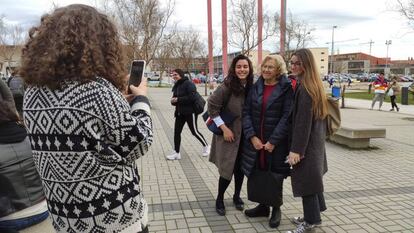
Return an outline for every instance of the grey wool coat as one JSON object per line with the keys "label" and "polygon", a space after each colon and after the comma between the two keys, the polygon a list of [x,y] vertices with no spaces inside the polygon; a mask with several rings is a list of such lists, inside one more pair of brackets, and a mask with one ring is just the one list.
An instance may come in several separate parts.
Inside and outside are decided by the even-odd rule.
{"label": "grey wool coat", "polygon": [[327,163],[325,147],[325,138],[326,124],[325,120],[314,119],[312,109],[312,100],[310,96],[303,86],[299,85],[296,91],[295,96],[294,105],[291,114],[291,147],[290,151],[298,153],[302,156],[304,156],[298,164],[294,165],[291,171],[292,190],[295,197],[304,196],[320,193],[324,191],[323,182],[323,176],[327,171]]}
{"label": "grey wool coat", "polygon": [[232,113],[236,117],[231,125],[226,125],[233,133],[235,138],[235,142],[225,142],[223,135],[213,135],[209,161],[213,163],[217,166],[220,176],[228,180],[232,180],[233,171],[239,148],[242,135],[242,110],[245,99],[245,94],[243,93],[238,96],[231,94],[231,91],[224,83],[220,85],[208,99],[208,113],[211,118],[215,118],[219,115],[222,108],[225,104],[226,100],[228,100],[225,110]]}

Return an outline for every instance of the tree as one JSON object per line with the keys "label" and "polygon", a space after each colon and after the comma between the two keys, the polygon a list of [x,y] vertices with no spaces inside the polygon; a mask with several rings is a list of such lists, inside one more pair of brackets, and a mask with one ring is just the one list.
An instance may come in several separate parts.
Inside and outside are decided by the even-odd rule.
{"label": "tree", "polygon": [[396,8],[400,13],[402,15],[408,20],[409,25],[414,28],[414,0],[409,0],[405,1],[401,0],[397,0]]}
{"label": "tree", "polygon": [[[231,19],[229,27],[230,31],[229,44],[241,50],[243,54],[249,55],[251,50],[258,46],[259,41],[257,37],[258,31],[257,8],[257,2],[254,0],[232,0],[232,11]],[[272,36],[276,34],[278,27],[279,16],[276,12],[273,16],[266,13],[263,13],[263,31],[262,42]]]}
{"label": "tree", "polygon": [[14,61],[14,56],[21,50],[24,39],[23,34],[23,29],[21,26],[17,25],[7,25],[4,21],[4,17],[0,17],[0,57],[1,57],[3,61],[7,63],[6,67],[10,67],[11,68],[15,66],[11,63]]}
{"label": "tree", "polygon": [[190,66],[194,63],[196,58],[202,57],[206,54],[205,50],[205,46],[202,41],[198,32],[191,28],[188,30],[176,33],[172,36],[171,41],[171,48],[173,51],[173,55],[178,61],[177,67],[181,68],[185,70],[190,70]]}
{"label": "tree", "polygon": [[116,21],[120,27],[121,37],[126,47],[126,55],[128,60],[141,59],[146,60],[147,64],[150,64],[155,57],[166,30],[169,23],[169,20],[174,10],[175,4],[175,0],[167,0],[166,6],[163,9],[159,0],[110,0],[110,4],[105,4],[105,8],[108,10],[113,9],[112,13],[108,12]]}
{"label": "tree", "polygon": [[285,62],[290,59],[292,53],[297,49],[306,47],[308,42],[313,41],[313,37],[311,33],[316,29],[309,26],[305,21],[295,17],[290,11],[287,18],[286,27],[286,36],[285,45],[286,51],[284,55]]}

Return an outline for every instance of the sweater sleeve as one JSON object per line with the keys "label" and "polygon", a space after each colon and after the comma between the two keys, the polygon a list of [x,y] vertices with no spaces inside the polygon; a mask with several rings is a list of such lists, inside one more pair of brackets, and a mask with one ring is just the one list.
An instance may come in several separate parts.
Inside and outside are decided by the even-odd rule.
{"label": "sweater sleeve", "polygon": [[106,128],[104,137],[108,145],[125,160],[126,163],[131,163],[146,153],[151,145],[153,140],[152,121],[150,114],[150,108],[148,99],[144,96],[138,96],[133,99],[129,105],[119,91],[110,90],[105,93],[105,97],[101,103],[105,105],[110,106],[113,112],[106,114],[106,118],[104,120],[109,123]]}
{"label": "sweater sleeve", "polygon": [[311,98],[304,89],[301,89],[297,96],[298,100],[296,101],[299,106],[296,106],[297,111],[293,117],[295,118],[292,133],[292,138],[291,151],[297,153],[302,157],[306,156],[305,154],[309,141],[312,128],[313,119],[312,106],[312,102]]}

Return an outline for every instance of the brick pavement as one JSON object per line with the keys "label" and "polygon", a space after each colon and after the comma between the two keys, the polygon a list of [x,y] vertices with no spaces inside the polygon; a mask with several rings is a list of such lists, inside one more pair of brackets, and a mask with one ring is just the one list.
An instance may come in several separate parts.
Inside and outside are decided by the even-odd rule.
{"label": "brick pavement", "polygon": [[[329,170],[325,177],[326,198],[328,209],[323,214],[323,224],[316,232],[414,232],[414,153],[414,121],[409,120],[413,115],[357,109],[343,109],[342,113],[344,121],[357,121],[362,123],[386,127],[388,136],[384,139],[372,139],[372,148],[364,150],[348,149],[332,143],[326,143]],[[173,108],[169,105],[170,89],[164,88],[150,88],[149,95],[153,106],[154,134],[155,138],[153,146],[147,155],[138,161],[142,177],[142,184],[150,209],[150,232],[284,232],[293,228],[288,218],[302,214],[301,200],[292,196],[289,178],[284,185],[284,204],[282,208],[282,222],[277,230],[269,229],[267,218],[246,218],[243,213],[234,208],[231,201],[234,185],[230,185],[225,195],[226,217],[216,215],[214,208],[217,190],[218,174],[216,167],[201,155],[201,145],[191,134],[187,127],[182,132],[182,159],[178,161],[166,161],[164,157],[173,150]],[[49,220],[21,232],[42,233],[53,232]],[[210,139],[211,135],[199,118],[199,127],[204,136]],[[246,181],[241,192],[248,208],[256,205],[246,200]]]}

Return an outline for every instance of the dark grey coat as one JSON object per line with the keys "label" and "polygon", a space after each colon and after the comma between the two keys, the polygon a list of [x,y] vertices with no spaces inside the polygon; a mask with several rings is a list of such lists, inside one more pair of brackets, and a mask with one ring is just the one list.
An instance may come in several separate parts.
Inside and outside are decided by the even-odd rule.
{"label": "dark grey coat", "polygon": [[233,171],[239,148],[242,135],[242,110],[245,99],[245,95],[244,93],[238,96],[232,94],[229,88],[223,84],[221,84],[208,99],[208,115],[213,118],[218,116],[223,106],[228,102],[224,110],[232,113],[236,117],[231,125],[226,125],[233,133],[235,138],[235,142],[225,142],[223,135],[213,135],[209,161],[213,163],[217,166],[220,176],[228,180],[232,180]]}
{"label": "dark grey coat", "polygon": [[323,176],[327,171],[327,164],[325,148],[325,136],[326,127],[325,120],[318,120],[314,119],[312,109],[312,100],[310,96],[303,86],[299,85],[296,90],[294,103],[291,116],[291,147],[290,151],[297,153],[304,157],[298,164],[293,166],[291,173],[292,187],[293,193],[295,197],[304,196],[324,192],[323,181]]}

